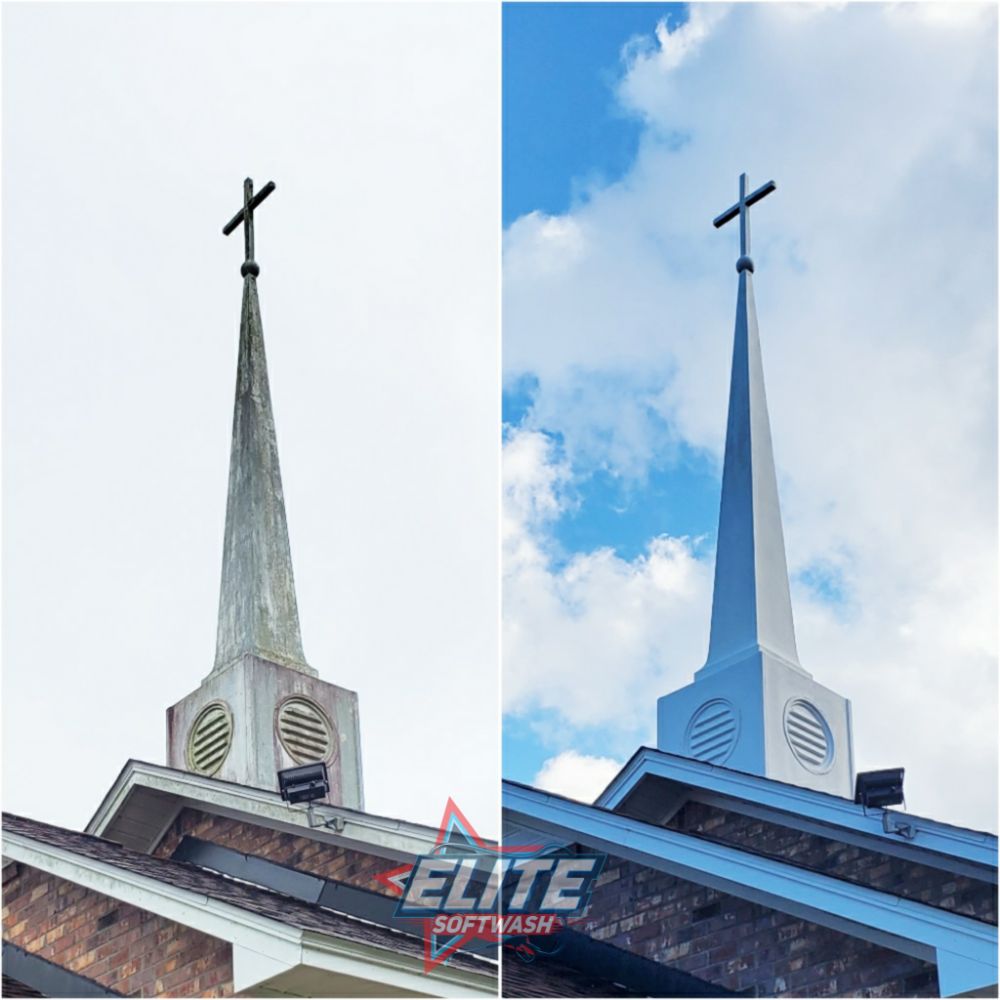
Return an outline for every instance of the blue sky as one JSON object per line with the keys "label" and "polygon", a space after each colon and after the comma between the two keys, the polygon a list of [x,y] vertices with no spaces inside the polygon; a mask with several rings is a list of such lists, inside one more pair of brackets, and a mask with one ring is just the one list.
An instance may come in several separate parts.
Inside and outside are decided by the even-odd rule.
{"label": "blue sky", "polygon": [[[612,89],[622,70],[621,48],[631,37],[649,35],[662,18],[678,24],[686,20],[687,4],[614,3],[514,3],[503,6],[503,59],[502,188],[504,226],[533,210],[557,215],[585,196],[586,184],[616,182],[634,161],[642,124],[618,106]],[[664,531],[708,535],[716,530],[711,500],[718,495],[718,473],[705,455],[689,450],[681,467],[652,466],[642,483],[628,483],[604,469],[593,469],[576,485],[576,504],[555,524],[556,564],[561,564],[573,553],[610,545],[629,560],[640,554],[649,538]],[[552,751],[537,731],[559,726],[552,712],[528,716],[508,716],[503,727],[503,775],[514,780],[531,781]],[[504,383],[503,416],[505,425],[517,426],[529,411],[537,381],[529,377]],[[601,752],[602,732],[582,733],[576,748],[585,753]]]}
{"label": "blue sky", "polygon": [[[738,254],[733,227],[715,232],[710,220],[735,200],[738,175],[779,184],[754,216],[755,287],[798,643],[803,665],[819,682],[852,699],[857,768],[905,765],[912,809],[981,828],[995,826],[996,797],[970,803],[946,780],[948,767],[960,766],[996,788],[996,177],[996,11],[986,5],[515,4],[504,7],[503,91],[504,307],[504,774],[583,798],[591,797],[638,745],[655,741],[655,698],[690,681],[704,661],[707,645]],[[933,746],[920,733],[943,733]]]}
{"label": "blue sky", "polygon": [[633,161],[640,133],[640,122],[617,107],[612,88],[621,71],[621,45],[633,36],[650,34],[657,21],[668,16],[678,23],[686,19],[686,4],[626,3],[514,3],[503,7],[503,115],[502,134],[504,226],[536,208],[550,213],[566,211],[584,179],[617,180]]}
{"label": "blue sky", "polygon": [[[616,182],[634,162],[641,131],[641,121],[624,111],[615,100],[614,87],[622,72],[622,48],[629,40],[649,35],[661,19],[678,26],[687,19],[687,4],[623,3],[514,3],[503,8],[503,213],[505,226],[533,210],[558,215],[586,196],[587,185]],[[716,530],[711,505],[718,488],[718,472],[710,456],[685,447],[682,454],[651,465],[640,482],[624,480],[607,469],[593,468],[575,487],[576,506],[561,517],[554,531],[564,558],[571,553],[609,545],[629,559],[641,553],[650,537],[664,531],[706,535]],[[503,419],[510,426],[518,425],[530,409],[538,380],[528,377],[504,382]]]}

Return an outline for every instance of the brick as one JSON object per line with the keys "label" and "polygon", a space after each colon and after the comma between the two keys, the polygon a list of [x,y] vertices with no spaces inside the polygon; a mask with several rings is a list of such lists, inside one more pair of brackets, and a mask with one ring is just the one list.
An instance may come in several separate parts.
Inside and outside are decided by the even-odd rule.
{"label": "brick", "polygon": [[[606,870],[620,873],[616,879],[594,887],[585,921],[577,927],[593,937],[691,973],[715,985],[760,996],[788,995],[814,997],[841,995],[860,996],[873,989],[886,996],[910,996],[903,983],[919,984],[917,996],[931,996],[937,986],[933,967],[915,959],[725,894],[616,858],[609,858]],[[814,859],[831,855],[824,845],[804,841],[797,831],[782,839],[784,847],[795,846],[802,856]],[[866,871],[878,864],[858,848],[853,863],[863,862]],[[641,906],[654,892],[659,899],[656,905]],[[715,832],[727,832],[725,823],[714,823]],[[760,825],[761,835],[767,837],[767,823]],[[642,886],[638,902],[634,886]],[[928,970],[933,983],[926,982]],[[840,850],[835,857],[850,853]]]}
{"label": "brick", "polygon": [[199,993],[205,996],[232,996],[231,950],[229,944],[34,869],[22,868],[22,876],[8,884],[6,902],[8,915],[25,914],[17,919],[7,916],[4,939],[105,985],[132,995],[154,996],[156,980],[170,975],[157,969],[169,961],[164,944],[174,944],[178,962],[186,962],[190,968],[184,978],[191,983],[201,973],[208,977]]}
{"label": "brick", "polygon": [[159,857],[169,857],[183,836],[191,835],[240,851],[257,855],[325,877],[335,878],[361,887],[384,893],[384,888],[374,876],[386,867],[385,860],[342,847],[246,824],[224,817],[214,817],[194,809],[183,809],[154,853]]}

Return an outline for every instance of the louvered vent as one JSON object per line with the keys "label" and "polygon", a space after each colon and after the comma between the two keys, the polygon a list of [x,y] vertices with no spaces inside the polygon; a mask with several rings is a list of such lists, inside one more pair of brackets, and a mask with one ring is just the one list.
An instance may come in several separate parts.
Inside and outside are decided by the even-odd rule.
{"label": "louvered vent", "polygon": [[734,706],[726,699],[714,699],[701,706],[692,718],[687,731],[687,746],[690,756],[711,763],[720,764],[727,760],[735,747],[738,735],[738,715]]}
{"label": "louvered vent", "polygon": [[303,698],[291,698],[283,703],[278,714],[278,733],[281,743],[292,759],[299,763],[327,760],[330,754],[332,745],[332,727],[324,712],[312,702]]}
{"label": "louvered vent", "polygon": [[797,760],[808,770],[819,773],[828,770],[832,763],[834,750],[832,734],[822,714],[810,703],[802,699],[792,699],[787,703],[784,714],[784,729],[786,738]]}
{"label": "louvered vent", "polygon": [[227,706],[219,702],[214,702],[203,709],[192,725],[188,742],[188,763],[191,770],[209,776],[214,775],[223,764],[231,747],[233,728],[231,714]]}

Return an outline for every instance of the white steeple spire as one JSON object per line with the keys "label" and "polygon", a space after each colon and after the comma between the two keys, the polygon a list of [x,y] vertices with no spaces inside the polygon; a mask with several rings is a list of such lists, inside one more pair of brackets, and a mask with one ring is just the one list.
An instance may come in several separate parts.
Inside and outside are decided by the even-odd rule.
{"label": "white steeple spire", "polygon": [[752,282],[752,262],[740,269],[714,587],[709,657],[699,674],[710,673],[755,650],[765,650],[800,670],[795,639],[783,537]]}
{"label": "white steeple spire", "polygon": [[748,195],[745,174],[740,177],[740,200],[713,221],[716,227],[740,217],[739,281],[708,658],[693,683],[658,699],[658,747],[669,752],[847,797],[853,793],[853,755],[849,701],[818,684],[800,665],[796,646],[752,279],[754,265],[750,255],[749,207],[776,189],[773,180]]}

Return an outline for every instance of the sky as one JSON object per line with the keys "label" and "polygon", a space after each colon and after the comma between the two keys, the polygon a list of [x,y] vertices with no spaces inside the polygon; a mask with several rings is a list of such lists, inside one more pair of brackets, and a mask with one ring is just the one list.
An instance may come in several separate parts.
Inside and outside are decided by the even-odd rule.
{"label": "sky", "polygon": [[321,678],[359,692],[366,808],[374,813],[436,825],[451,795],[484,836],[498,833],[499,492],[499,11],[491,5],[8,4],[3,15],[3,803],[9,811],[76,828],[85,825],[128,758],[165,762],[165,709],[196,688],[213,665],[241,294],[242,235],[224,239],[220,228],[241,207],[243,177],[278,187],[255,217],[260,296],[304,648]]}
{"label": "sky", "polygon": [[827,4],[661,5],[507,5],[504,14],[503,547],[504,775],[589,801],[639,745],[655,745],[655,699],[688,683],[706,658],[736,287],[737,234],[710,221],[736,200],[740,172],[755,186],[774,178],[778,190],[753,210],[755,289],[800,660],[816,680],[852,700],[856,770],[903,766],[909,811],[980,829],[997,829],[996,555],[997,24],[990,4]]}

